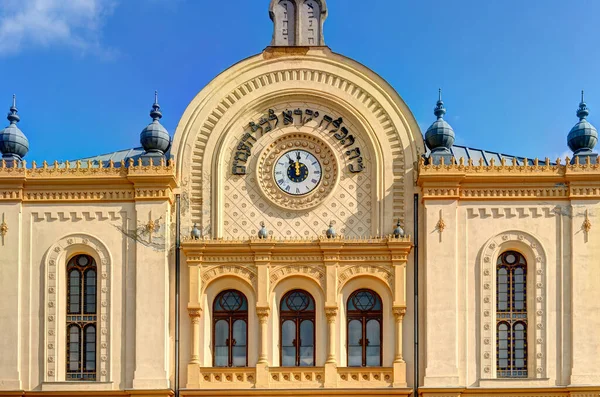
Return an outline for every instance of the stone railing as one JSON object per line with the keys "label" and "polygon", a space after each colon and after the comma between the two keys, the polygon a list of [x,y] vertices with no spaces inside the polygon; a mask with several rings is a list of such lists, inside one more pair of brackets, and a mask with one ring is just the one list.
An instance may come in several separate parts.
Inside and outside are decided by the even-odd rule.
{"label": "stone railing", "polygon": [[319,388],[323,387],[325,372],[323,367],[273,367],[269,369],[269,386],[273,388]]}
{"label": "stone railing", "polygon": [[200,373],[200,387],[208,389],[215,388],[215,389],[230,388],[250,388],[254,386],[256,379],[256,369],[252,367],[242,367],[224,368],[204,367],[199,369]]}
{"label": "stone railing", "polygon": [[393,368],[381,367],[355,367],[338,367],[338,387],[344,388],[367,387],[391,387],[393,380]]}

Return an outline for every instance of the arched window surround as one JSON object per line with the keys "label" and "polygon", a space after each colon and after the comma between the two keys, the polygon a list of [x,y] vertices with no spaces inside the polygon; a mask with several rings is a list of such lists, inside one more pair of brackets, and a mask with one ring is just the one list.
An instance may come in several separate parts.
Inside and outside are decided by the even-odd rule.
{"label": "arched window surround", "polygon": [[247,367],[255,367],[258,359],[259,335],[258,331],[259,327],[258,319],[256,313],[256,294],[254,288],[248,281],[234,275],[224,275],[212,279],[208,284],[204,286],[202,294],[200,298],[203,310],[200,320],[200,361],[199,366],[212,367],[213,363],[212,347],[213,303],[216,297],[222,292],[226,290],[233,289],[237,290],[244,294],[248,303],[248,320],[247,331],[248,335],[247,348]]}
{"label": "arched window surround", "polygon": [[481,379],[511,379],[497,377],[496,356],[496,300],[497,292],[496,265],[499,256],[508,251],[514,251],[523,255],[527,264],[527,332],[527,354],[529,358],[527,363],[528,379],[541,379],[546,377],[546,347],[547,343],[546,330],[547,303],[546,290],[546,255],[541,244],[537,238],[527,232],[519,231],[507,231],[497,235],[486,242],[482,249],[480,260],[480,325],[480,375]]}
{"label": "arched window surround", "polygon": [[[44,377],[44,382],[66,382],[66,355],[67,349],[66,342],[67,274],[67,262],[76,255],[88,255],[95,260],[97,268],[97,297],[96,360],[96,378],[95,382],[86,381],[85,384],[109,382],[111,378],[110,369],[110,325],[111,269],[112,259],[106,246],[99,238],[86,234],[71,234],[60,239],[48,249],[43,263],[44,269],[44,303],[45,316],[44,320],[45,328],[44,337],[47,360],[45,360]],[[79,381],[68,381],[69,384],[77,385]]]}
{"label": "arched window surround", "polygon": [[345,282],[341,289],[338,299],[339,305],[338,310],[337,335],[339,335],[339,341],[337,347],[338,366],[343,367],[347,367],[347,341],[346,326],[347,322],[346,309],[346,304],[348,299],[353,292],[360,289],[370,289],[377,293],[382,300],[383,310],[382,317],[383,315],[382,338],[381,343],[383,352],[382,363],[382,367],[390,367],[393,365],[395,346],[395,320],[392,312],[393,300],[392,292],[388,284],[378,277],[370,275],[358,275]]}
{"label": "arched window surround", "polygon": [[[285,293],[280,300],[278,305],[280,318],[279,323],[279,359],[282,366],[284,365],[284,346],[286,337],[293,339],[293,342],[287,346],[288,348],[293,346],[295,351],[295,363],[286,364],[286,366],[315,366],[316,352],[316,310],[315,301],[312,295],[308,292],[302,289],[294,289]],[[303,365],[302,360],[302,351],[301,347],[312,347],[312,355],[308,355],[304,357],[304,361],[311,361],[311,365]],[[288,334],[284,334],[285,326],[293,323],[294,329],[293,335]],[[303,296],[306,302],[302,303],[295,302],[294,295],[297,297]],[[306,306],[299,311],[295,311],[290,305]],[[312,340],[312,346],[309,344]],[[308,334],[303,337],[304,333]]]}
{"label": "arched window surround", "polygon": [[[213,361],[212,365],[215,367],[248,367],[248,331],[248,301],[246,296],[242,292],[235,288],[230,288],[222,291],[216,296],[212,303],[212,351]],[[227,364],[225,365],[225,359],[222,354],[218,359],[217,343],[227,350]],[[242,346],[244,347],[244,360],[236,360],[235,355],[235,350]],[[234,297],[235,302],[231,303],[231,297]],[[221,336],[219,329],[226,334]],[[226,305],[231,305],[230,311]],[[224,362],[218,363],[219,360]]]}
{"label": "arched window surround", "polygon": [[271,342],[269,349],[268,361],[273,366],[281,366],[280,357],[280,328],[279,305],[282,297],[290,291],[297,289],[303,290],[309,293],[313,298],[315,302],[315,365],[319,367],[325,364],[327,352],[327,345],[322,342],[327,340],[327,322],[324,309],[325,305],[325,297],[324,292],[319,284],[313,279],[307,276],[295,274],[280,280],[273,286],[270,301],[271,311],[269,317],[269,337]]}

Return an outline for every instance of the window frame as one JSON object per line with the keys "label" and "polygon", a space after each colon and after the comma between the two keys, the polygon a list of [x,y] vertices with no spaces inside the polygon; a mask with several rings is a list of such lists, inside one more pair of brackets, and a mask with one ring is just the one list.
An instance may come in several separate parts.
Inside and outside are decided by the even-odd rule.
{"label": "window frame", "polygon": [[[499,253],[496,260],[495,275],[496,292],[495,303],[495,314],[496,363],[495,370],[497,379],[526,379],[530,377],[529,358],[530,354],[528,341],[529,331],[529,286],[530,282],[529,271],[529,266],[525,255],[513,249],[507,249]],[[508,367],[500,369],[499,356],[500,348],[499,327],[502,323],[508,326],[507,338],[508,360]],[[523,325],[524,329],[524,355],[523,360],[525,364],[521,367],[516,367],[515,361],[516,359],[515,334],[517,325]],[[523,285],[522,297],[523,309],[517,309],[515,295],[519,293],[515,289],[515,273],[517,269],[522,269]],[[506,309],[500,309],[500,303],[500,280],[499,273],[501,269],[506,269]],[[515,262],[511,263],[506,258],[511,255],[516,257]]]}
{"label": "window frame", "polygon": [[[226,289],[219,292],[215,297],[212,304],[212,322],[211,329],[212,333],[211,344],[212,366],[216,368],[241,368],[248,367],[248,351],[249,329],[249,318],[248,320],[249,306],[248,299],[244,293],[236,289]],[[236,321],[242,320],[246,323],[245,342],[245,366],[233,366],[233,347],[230,341],[227,345],[228,349],[228,353],[227,357],[228,361],[228,366],[216,366],[216,323],[221,320],[226,320],[228,325],[228,341],[232,340],[234,329],[233,331],[233,326]],[[221,297],[225,294],[230,292],[234,292],[239,294],[243,299],[242,306],[245,302],[246,308],[245,310],[226,311],[224,310],[216,310],[216,305]]]}
{"label": "window frame", "polygon": [[[65,269],[65,288],[66,304],[64,309],[65,315],[65,381],[72,382],[98,382],[98,352],[99,348],[98,327],[99,308],[98,303],[98,266],[94,257],[86,253],[80,253],[71,256],[66,262]],[[71,330],[74,326],[78,328],[78,367],[76,371],[70,369],[71,359]],[[92,370],[87,369],[87,356],[88,350],[87,329],[92,326],[95,328],[93,348],[94,358],[94,366]],[[78,311],[71,310],[72,289],[71,276],[72,272],[78,272]],[[88,310],[88,299],[92,295],[94,299],[94,311]],[[95,272],[92,286],[88,286],[88,273]],[[83,257],[89,259],[87,264],[81,265],[78,260]],[[93,294],[88,293],[88,287],[93,288]]]}
{"label": "window frame", "polygon": [[[383,362],[383,350],[384,308],[384,304],[380,295],[374,290],[366,288],[361,288],[352,292],[348,297],[345,303],[346,313],[346,366],[354,368],[381,367]],[[370,320],[377,320],[379,323],[379,354],[379,365],[373,366],[367,365],[367,358],[366,349],[368,345],[368,340],[366,337],[366,329],[367,325]],[[360,320],[362,336],[361,341],[361,366],[350,366],[350,337],[349,333],[350,327],[350,322],[354,320]],[[379,302],[381,309],[377,310],[372,310],[372,309],[363,311],[359,310],[354,310],[350,311],[349,306],[351,299],[360,292],[367,292],[372,293]],[[366,343],[363,339],[367,339]]]}
{"label": "window frame", "polygon": [[[294,341],[300,339],[300,344],[296,343],[295,348],[295,365],[290,367],[312,367],[316,366],[316,353],[317,349],[316,328],[316,302],[313,296],[308,291],[301,289],[292,289],[284,294],[279,301],[279,363],[283,368],[283,324],[287,321],[293,321],[295,325],[295,331],[296,337]],[[300,336],[301,332],[301,325],[303,321],[312,321],[313,352],[312,365],[308,366],[300,365],[301,354],[300,356],[301,340]],[[312,303],[313,310],[306,310],[298,311],[288,310],[284,312],[282,309],[282,304],[292,293],[302,292],[309,297],[310,301],[307,307]],[[290,306],[286,302],[286,306]]]}

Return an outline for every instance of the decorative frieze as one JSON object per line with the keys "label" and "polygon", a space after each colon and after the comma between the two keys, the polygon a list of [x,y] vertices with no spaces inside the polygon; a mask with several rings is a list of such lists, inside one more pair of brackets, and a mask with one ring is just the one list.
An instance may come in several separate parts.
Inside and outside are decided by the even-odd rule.
{"label": "decorative frieze", "polygon": [[29,169],[24,161],[17,167],[15,162],[10,167],[4,162],[0,162],[0,180],[4,183],[0,193],[0,201],[20,200],[27,202],[104,202],[144,200],[173,200],[172,190],[175,186],[175,166],[172,160],[160,159],[151,164],[140,159],[136,163],[132,159],[115,164],[112,160],[104,162],[81,161],[60,163],[56,161],[51,166],[46,162],[39,168],[34,161]]}

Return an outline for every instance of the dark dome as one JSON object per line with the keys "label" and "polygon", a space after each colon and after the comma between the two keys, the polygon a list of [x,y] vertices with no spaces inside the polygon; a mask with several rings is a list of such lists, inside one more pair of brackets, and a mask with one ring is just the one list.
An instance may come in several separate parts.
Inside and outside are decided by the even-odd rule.
{"label": "dark dome", "polygon": [[425,136],[425,142],[428,148],[432,151],[436,149],[450,149],[454,143],[455,139],[455,134],[452,128],[443,118],[446,111],[444,104],[441,98],[441,91],[440,89],[439,99],[434,110],[434,114],[439,118],[427,129]]}
{"label": "dark dome", "polygon": [[16,124],[21,120],[17,113],[18,111],[16,107],[16,97],[13,95],[13,104],[10,109],[10,112],[6,118],[10,121],[10,125],[4,129],[0,131],[0,150],[3,158],[21,160],[27,153],[29,149],[29,143],[26,137]]}
{"label": "dark dome", "polygon": [[160,110],[160,106],[158,103],[157,93],[155,91],[155,100],[150,115],[154,120],[147,126],[146,126],[140,134],[140,142],[146,153],[154,153],[162,155],[170,148],[171,142],[170,136],[167,130],[161,125],[159,121],[162,117],[162,114]]}
{"label": "dark dome", "polygon": [[577,115],[580,119],[570,131],[567,138],[567,142],[570,149],[576,154],[582,151],[590,151],[594,148],[598,141],[598,133],[595,127],[590,123],[586,119],[589,114],[589,110],[584,100],[582,90],[582,98],[577,111]]}

